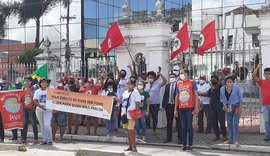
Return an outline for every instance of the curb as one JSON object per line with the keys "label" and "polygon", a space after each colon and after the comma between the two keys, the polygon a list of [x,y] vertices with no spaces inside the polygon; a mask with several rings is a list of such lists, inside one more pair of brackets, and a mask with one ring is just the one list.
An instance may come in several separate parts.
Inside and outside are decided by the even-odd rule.
{"label": "curb", "polygon": [[[270,147],[268,146],[264,146],[244,145],[240,145],[240,147],[236,147],[235,145],[219,144],[214,144],[216,145],[208,146],[194,146],[194,149],[200,149],[217,150],[243,152],[262,153],[270,153]],[[117,137],[109,139],[108,140],[106,136],[91,136],[79,135],[65,134],[64,136],[64,140],[78,141],[89,142],[94,142],[113,143],[117,143],[119,144],[128,143],[128,139],[124,137]],[[148,143],[140,139],[137,139],[137,144],[142,145],[150,146],[169,147],[177,147],[181,149],[182,145],[175,144],[169,143],[170,144],[156,143]],[[5,131],[5,136],[11,137],[13,132],[9,131]],[[28,138],[34,138],[33,132],[28,132]],[[39,138],[41,138],[42,137],[41,133],[38,134]],[[59,134],[56,134],[56,137],[59,137]]]}

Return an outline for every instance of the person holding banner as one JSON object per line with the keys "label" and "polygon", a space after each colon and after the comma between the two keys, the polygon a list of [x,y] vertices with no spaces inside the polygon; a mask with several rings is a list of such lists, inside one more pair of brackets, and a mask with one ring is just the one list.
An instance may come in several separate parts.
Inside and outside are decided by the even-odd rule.
{"label": "person holding banner", "polygon": [[39,87],[40,87],[34,94],[33,100],[34,98],[34,103],[37,107],[36,112],[37,118],[41,127],[42,136],[42,140],[41,145],[47,145],[45,144],[52,145],[52,131],[51,124],[52,114],[52,110],[50,110],[46,109],[46,105],[47,87],[49,86],[50,80],[46,79],[47,78],[42,78],[39,83]]}
{"label": "person holding banner", "polygon": [[[118,112],[119,108],[116,101],[114,101],[110,120],[106,120],[106,127],[107,135],[107,139],[111,139],[111,137],[116,137],[116,129],[118,128],[117,123]],[[105,83],[103,88],[102,91],[101,95],[104,96],[117,96],[116,91],[117,93],[117,86],[115,80],[111,78],[108,78]]]}
{"label": "person holding banner", "polygon": [[30,121],[33,129],[34,137],[35,142],[33,143],[38,144],[38,132],[36,115],[35,114],[35,110],[33,98],[35,92],[38,88],[33,85],[33,78],[30,76],[24,78],[25,82],[25,85],[24,92],[22,100],[24,104],[24,114],[23,112],[24,117],[24,121],[22,139],[22,143],[26,143],[27,137],[28,127],[29,119]]}
{"label": "person holding banner", "polygon": [[141,96],[138,90],[134,89],[137,82],[129,80],[126,84],[126,90],[123,94],[123,100],[116,98],[115,99],[117,102],[122,104],[122,109],[121,116],[122,116],[126,115],[127,119],[127,123],[123,123],[123,128],[127,129],[128,139],[129,147],[124,151],[128,151],[137,152],[136,143],[135,131],[134,130],[136,121],[139,117],[140,109]]}
{"label": "person holding banner", "polygon": [[[101,83],[94,85],[94,80],[92,79],[88,80],[87,85],[87,86],[83,92],[83,93],[91,95],[98,95],[99,91],[102,89],[104,82],[104,78],[101,76],[98,78],[100,82]],[[98,123],[98,118],[89,116],[87,116],[86,119],[87,132],[86,135],[90,135],[91,120],[93,122],[94,126],[94,135],[98,134],[97,133]]]}

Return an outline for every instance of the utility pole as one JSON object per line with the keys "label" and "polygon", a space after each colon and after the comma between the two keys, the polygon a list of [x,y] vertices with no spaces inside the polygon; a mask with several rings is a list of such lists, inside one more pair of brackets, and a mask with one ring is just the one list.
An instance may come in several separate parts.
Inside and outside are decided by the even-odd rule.
{"label": "utility pole", "polygon": [[71,56],[70,41],[69,28],[70,20],[75,19],[77,18],[75,17],[70,17],[70,8],[71,0],[66,0],[66,2],[65,6],[67,10],[67,15],[65,16],[61,16],[61,19],[66,20],[66,39],[65,54],[65,59],[66,71],[66,75],[70,75],[71,74],[70,67],[70,58]]}

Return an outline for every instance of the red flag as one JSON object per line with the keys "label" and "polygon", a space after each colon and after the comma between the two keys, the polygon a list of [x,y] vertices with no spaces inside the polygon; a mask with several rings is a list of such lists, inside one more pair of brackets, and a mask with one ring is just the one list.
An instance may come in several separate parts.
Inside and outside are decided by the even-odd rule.
{"label": "red flag", "polygon": [[120,30],[117,23],[115,23],[117,22],[113,23],[111,27],[110,27],[108,31],[105,39],[102,43],[101,45],[101,49],[104,55],[107,56],[107,55],[112,49],[116,48],[121,45],[124,41],[124,39]]}
{"label": "red flag", "polygon": [[1,114],[2,118],[3,126],[5,130],[19,129],[23,129],[23,106],[22,99],[23,91],[21,90],[17,91],[1,91],[0,94],[1,99],[0,97]]}
{"label": "red flag", "polygon": [[174,43],[173,52],[171,53],[171,57],[170,59],[172,60],[180,53],[184,51],[189,48],[190,44],[190,40],[188,30],[188,24],[186,23],[179,31],[175,39]]}
{"label": "red flag", "polygon": [[199,43],[198,54],[203,56],[206,51],[216,46],[216,37],[215,24],[215,20],[211,22],[202,29]]}

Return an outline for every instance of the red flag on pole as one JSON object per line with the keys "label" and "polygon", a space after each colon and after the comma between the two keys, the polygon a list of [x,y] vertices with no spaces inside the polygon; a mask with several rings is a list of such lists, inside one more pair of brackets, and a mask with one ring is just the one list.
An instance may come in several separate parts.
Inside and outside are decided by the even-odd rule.
{"label": "red flag on pole", "polygon": [[206,51],[216,46],[216,37],[215,24],[215,20],[213,21],[208,24],[202,29],[200,38],[199,43],[198,54],[202,56],[203,56]]}
{"label": "red flag on pole", "polygon": [[111,27],[110,27],[108,31],[105,39],[102,43],[101,45],[101,49],[104,55],[107,56],[107,55],[112,49],[116,48],[121,45],[124,41],[124,39],[120,30],[117,23],[115,23],[117,22],[113,23]]}
{"label": "red flag on pole", "polygon": [[1,99],[0,100],[1,114],[2,118],[3,126],[5,130],[19,129],[23,129],[23,106],[22,99],[23,91],[21,90],[17,90],[15,91],[1,91],[0,94]]}
{"label": "red flag on pole", "polygon": [[188,30],[188,24],[186,23],[179,31],[175,39],[173,49],[173,53],[172,51],[170,60],[172,60],[180,53],[188,49],[190,45],[190,40]]}

